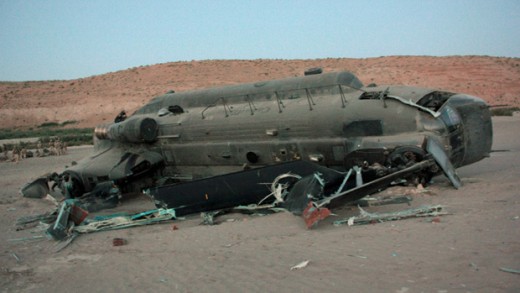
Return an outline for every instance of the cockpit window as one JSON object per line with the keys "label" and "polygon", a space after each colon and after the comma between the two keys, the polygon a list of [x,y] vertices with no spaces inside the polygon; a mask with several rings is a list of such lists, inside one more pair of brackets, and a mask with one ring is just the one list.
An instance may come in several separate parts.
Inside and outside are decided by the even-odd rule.
{"label": "cockpit window", "polygon": [[449,132],[453,132],[459,128],[461,123],[461,119],[458,113],[453,108],[449,106],[446,106],[442,109],[440,118],[443,120],[447,127]]}
{"label": "cockpit window", "polygon": [[434,91],[423,97],[416,103],[419,105],[425,107],[435,112],[439,110],[450,97],[454,95],[453,93],[447,92],[438,91]]}
{"label": "cockpit window", "polygon": [[168,109],[171,113],[176,114],[180,114],[184,113],[184,111],[182,107],[178,105],[171,105],[173,106],[169,106]]}
{"label": "cockpit window", "polygon": [[178,115],[184,113],[184,111],[182,107],[178,105],[172,105],[174,106],[169,106],[166,108],[161,108],[157,113],[159,117],[165,116],[169,114]]}
{"label": "cockpit window", "polygon": [[162,108],[157,112],[159,113],[157,113],[159,117],[165,116],[169,114],[170,113],[167,108]]}
{"label": "cockpit window", "polygon": [[381,99],[383,92],[381,91],[375,91],[373,92],[365,92],[358,98],[361,100],[368,100],[377,99]]}

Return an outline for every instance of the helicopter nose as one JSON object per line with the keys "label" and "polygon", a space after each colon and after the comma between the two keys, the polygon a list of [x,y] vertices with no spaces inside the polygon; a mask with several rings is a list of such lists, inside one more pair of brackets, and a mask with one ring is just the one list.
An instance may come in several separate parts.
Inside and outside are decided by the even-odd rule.
{"label": "helicopter nose", "polygon": [[451,97],[448,102],[452,108],[456,110],[460,117],[463,129],[464,151],[464,155],[460,165],[461,166],[467,165],[478,161],[489,156],[491,151],[493,136],[491,113],[487,104],[482,99],[467,95],[458,94]]}

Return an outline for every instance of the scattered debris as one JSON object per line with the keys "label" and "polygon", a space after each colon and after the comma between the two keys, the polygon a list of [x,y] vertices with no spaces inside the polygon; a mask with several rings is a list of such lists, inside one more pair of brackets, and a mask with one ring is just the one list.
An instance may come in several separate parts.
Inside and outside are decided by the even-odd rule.
{"label": "scattered debris", "polygon": [[5,268],[5,273],[24,274],[28,274],[34,271],[33,270],[33,269],[27,265],[21,265],[19,266],[14,267],[10,268]]}
{"label": "scattered debris", "polygon": [[[287,210],[283,208],[275,207],[274,204],[270,204],[260,205],[253,204],[251,205],[243,206],[239,206],[232,208],[218,210],[214,211],[206,212],[201,212],[200,216],[202,220],[201,225],[214,225],[218,224],[215,219],[219,216],[230,213],[238,213],[251,215],[262,216],[279,212],[285,211]],[[227,222],[231,222],[235,221],[235,219],[228,219]]]}
{"label": "scattered debris", "polygon": [[444,206],[438,205],[432,206],[424,206],[417,208],[410,209],[389,213],[369,213],[364,210],[360,207],[358,207],[360,210],[360,215],[341,220],[334,221],[333,225],[337,226],[345,224],[352,225],[359,225],[392,221],[415,217],[437,217],[443,215],[447,215],[448,213],[443,211]]}
{"label": "scattered debris", "polygon": [[175,219],[176,217],[174,209],[155,209],[157,210],[152,210],[130,216],[119,216],[103,220],[86,220],[84,224],[74,227],[72,230],[81,234],[110,230],[123,229],[136,226],[140,226],[153,224],[164,221]]}
{"label": "scattered debris", "polygon": [[320,208],[316,206],[313,202],[309,202],[307,208],[303,211],[302,216],[305,222],[307,228],[309,229],[316,225],[320,221],[326,218],[332,214],[328,208]]}
{"label": "scattered debris", "polygon": [[21,262],[21,260],[17,254],[13,252],[14,253],[11,253],[14,258],[16,259],[17,263]]}
{"label": "scattered debris", "polygon": [[52,223],[57,217],[57,210],[56,210],[52,212],[49,212],[37,215],[27,216],[21,217],[16,220],[16,225],[18,226],[22,226],[30,224],[39,222],[48,223]]}
{"label": "scattered debris", "polygon": [[369,259],[368,258],[367,256],[358,255],[354,255],[350,254],[347,256],[353,257],[365,259]]}
{"label": "scattered debris", "polygon": [[275,199],[273,205],[284,202],[286,197],[288,193],[288,189],[293,182],[302,179],[301,175],[293,174],[289,172],[289,173],[282,174],[276,177],[271,184],[270,191],[271,189],[271,193],[262,199],[257,205],[261,205],[265,201],[273,195]]}
{"label": "scattered debris", "polygon": [[78,201],[74,199],[66,199],[59,208],[59,212],[56,221],[51,225],[47,231],[48,235],[57,240],[61,240],[67,237],[71,232],[74,226],[81,224],[88,214],[89,213],[82,209],[77,205]]}
{"label": "scattered debris", "polygon": [[12,239],[8,239],[8,241],[13,242],[17,242],[32,241],[45,239],[45,236],[43,235],[35,235],[35,236],[19,238]]}
{"label": "scattered debris", "polygon": [[376,198],[372,197],[366,197],[361,199],[354,202],[352,203],[355,205],[363,207],[374,206],[378,206],[394,204],[401,204],[405,203],[409,205],[412,200],[413,200],[412,197],[408,196],[401,196],[393,197],[387,196],[385,197]]}
{"label": "scattered debris", "polygon": [[113,246],[122,246],[127,244],[127,241],[125,239],[121,238],[114,238],[112,241]]}
{"label": "scattered debris", "polygon": [[[46,228],[46,234],[56,240],[60,240],[56,252],[60,251],[69,245],[79,234],[118,229],[122,229],[135,226],[148,225],[167,220],[176,219],[175,210],[171,209],[159,209],[151,210],[131,215],[125,213],[121,213],[105,216],[97,216],[92,219],[87,219],[88,212],[81,207],[82,202],[76,199],[67,199],[62,202],[57,211],[40,215],[30,216],[17,219],[17,225],[26,225],[30,224],[39,225]],[[8,239],[13,242],[26,241],[44,239],[45,235],[39,235],[30,237],[14,239]],[[51,224],[41,223],[44,221]],[[38,220],[40,224],[35,224]]]}
{"label": "scattered debris", "polygon": [[507,268],[503,267],[500,267],[499,270],[505,272],[517,274],[520,274],[520,270],[516,269]]}
{"label": "scattered debris", "polygon": [[56,253],[62,250],[72,243],[74,239],[78,237],[80,235],[77,233],[73,233],[69,235],[62,240],[56,245],[58,247],[55,249],[55,253]]}
{"label": "scattered debris", "polygon": [[60,204],[56,198],[49,194],[48,194],[43,198],[46,200],[52,203],[53,205],[58,206],[60,206],[58,205]]}
{"label": "scattered debris", "polygon": [[218,211],[205,212],[201,212],[200,217],[201,215],[202,221],[201,225],[214,225],[216,224],[215,219],[218,215],[224,214],[226,212],[223,210],[216,210]]}
{"label": "scattered debris", "polygon": [[291,270],[296,270],[304,268],[309,264],[310,260],[306,260],[299,263],[300,264],[294,265],[294,266],[289,269]]}
{"label": "scattered debris", "polygon": [[471,268],[473,268],[474,271],[479,271],[479,269],[477,265],[474,263],[472,262],[469,264]]}
{"label": "scattered debris", "polygon": [[[436,158],[430,158],[422,161],[411,164],[404,168],[397,171],[388,170],[377,164],[365,166],[362,170],[366,175],[360,179],[357,174],[359,170],[358,168],[352,168],[346,175],[342,173],[329,169],[314,173],[313,176],[307,176],[295,183],[285,201],[280,206],[285,208],[297,215],[303,215],[305,221],[308,228],[314,227],[320,221],[331,215],[330,211],[324,206],[336,207],[362,199],[366,196],[377,192],[385,188],[394,181],[409,176],[426,171],[436,166]],[[356,173],[356,178],[350,178],[353,169]],[[388,175],[378,176],[373,174],[379,174],[382,172]]]}

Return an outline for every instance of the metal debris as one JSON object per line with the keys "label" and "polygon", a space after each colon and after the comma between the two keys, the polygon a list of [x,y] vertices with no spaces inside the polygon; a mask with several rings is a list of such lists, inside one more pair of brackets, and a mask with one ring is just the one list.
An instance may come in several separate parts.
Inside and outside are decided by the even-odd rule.
{"label": "metal debris", "polygon": [[[266,204],[262,205],[253,204],[245,206],[239,206],[232,208],[224,209],[208,212],[201,212],[200,216],[202,220],[202,225],[217,225],[216,218],[222,215],[230,213],[237,213],[246,214],[254,216],[262,216],[279,212],[286,212],[287,210],[283,208],[277,207],[273,204]],[[234,221],[234,219],[229,219],[226,221]]]}
{"label": "metal debris", "polygon": [[306,224],[306,227],[309,229],[315,226],[319,221],[323,220],[329,216],[331,215],[331,213],[329,209],[325,207],[320,208],[316,206],[313,202],[309,202],[307,208],[303,211],[302,216]]}
{"label": "metal debris", "polygon": [[14,253],[11,253],[14,258],[16,259],[17,263],[21,262],[21,260],[17,254],[13,252]]}
{"label": "metal debris", "polygon": [[218,215],[224,214],[226,212],[223,210],[219,210],[217,211],[205,212],[201,212],[200,217],[201,215],[202,221],[202,223],[200,224],[207,225],[214,225],[216,224],[215,219]]}
{"label": "metal debris", "polygon": [[45,239],[45,236],[43,235],[34,235],[36,236],[26,237],[20,238],[8,239],[8,241],[13,242],[17,242],[32,241]]}
{"label": "metal debris", "polygon": [[157,210],[152,210],[130,216],[119,216],[99,221],[89,220],[84,224],[74,227],[72,231],[82,234],[110,230],[124,229],[130,227],[148,225],[164,221],[171,220],[176,218],[175,209],[155,209]]}
{"label": "metal debris", "polygon": [[[300,175],[289,173],[282,174],[276,177],[271,184],[271,193],[262,199],[257,205],[261,205],[264,201],[273,196],[275,197],[273,205],[284,202],[286,197],[288,193],[288,189],[292,180],[299,180],[302,178]],[[279,183],[283,181],[286,183]]]}
{"label": "metal debris", "polygon": [[364,259],[368,259],[368,257],[367,256],[359,255],[354,255],[350,254],[347,256],[354,257]]}
{"label": "metal debris", "polygon": [[291,270],[295,270],[304,268],[309,264],[310,260],[305,260],[305,261],[298,263],[300,264],[294,265],[294,266],[289,269]]}
{"label": "metal debris", "polygon": [[59,206],[60,202],[59,204],[58,200],[50,194],[48,194],[43,198],[46,200],[52,203],[53,205],[58,206]]}
{"label": "metal debris", "polygon": [[74,233],[70,234],[62,240],[56,245],[55,253],[59,252],[67,247],[72,243],[74,239],[78,237],[80,235],[77,233]]}
{"label": "metal debris", "polygon": [[394,204],[400,204],[405,203],[409,205],[413,198],[409,196],[400,196],[398,197],[384,197],[380,198],[366,197],[361,199],[354,202],[352,203],[355,205],[363,207],[374,206],[378,206]]}
{"label": "metal debris", "polygon": [[435,217],[449,214],[443,210],[444,206],[438,205],[433,206],[424,206],[417,208],[410,209],[389,213],[369,213],[364,210],[360,207],[358,207],[360,210],[360,215],[340,220],[335,221],[332,223],[336,226],[345,224],[352,225],[359,225],[375,223],[379,223],[388,221],[392,221],[415,217]]}
{"label": "metal debris", "polygon": [[505,272],[517,274],[520,274],[520,270],[516,269],[507,268],[503,267],[500,267],[499,270]]}
{"label": "metal debris", "polygon": [[52,212],[49,212],[37,215],[25,216],[21,217],[16,220],[16,224],[17,226],[21,226],[34,223],[37,222],[52,223],[57,217],[57,210],[56,210]]}
{"label": "metal debris", "polygon": [[59,211],[56,221],[47,229],[47,234],[57,240],[61,240],[66,238],[71,232],[74,226],[81,224],[86,217],[87,217],[88,213],[77,205],[80,201],[73,199],[67,199],[61,204]]}
{"label": "metal debris", "polygon": [[121,238],[114,238],[112,241],[113,246],[122,246],[127,244],[127,241],[125,239]]}

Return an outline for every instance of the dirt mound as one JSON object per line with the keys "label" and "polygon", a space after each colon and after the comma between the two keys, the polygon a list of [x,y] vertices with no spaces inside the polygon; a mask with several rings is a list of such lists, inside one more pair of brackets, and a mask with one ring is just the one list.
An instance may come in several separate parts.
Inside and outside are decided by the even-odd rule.
{"label": "dirt mound", "polygon": [[520,106],[520,58],[507,58],[479,56],[427,57],[423,56],[392,56],[379,58],[355,59],[277,60],[219,60],[176,62],[136,67],[125,70],[73,80],[13,82],[0,82],[0,115],[2,119],[2,128],[38,126],[47,122],[68,123],[73,127],[93,127],[104,122],[111,121],[120,110],[124,109],[131,113],[153,97],[165,93],[170,90],[183,91],[192,89],[304,75],[305,70],[312,67],[322,67],[325,72],[348,70],[356,74],[363,83],[394,84],[429,87],[470,94],[484,98],[490,105],[503,105]]}

